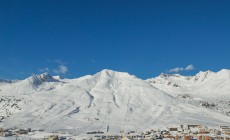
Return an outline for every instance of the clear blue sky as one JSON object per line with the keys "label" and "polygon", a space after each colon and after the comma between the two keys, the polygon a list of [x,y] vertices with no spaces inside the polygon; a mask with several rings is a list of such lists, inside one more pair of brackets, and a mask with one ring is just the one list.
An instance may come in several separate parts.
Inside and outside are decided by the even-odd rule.
{"label": "clear blue sky", "polygon": [[[169,72],[170,69],[181,67],[179,73],[187,75],[193,74],[201,70],[209,70],[217,71],[224,68],[230,69],[230,0],[54,0],[0,0],[0,78],[15,79],[22,79],[31,75],[48,71],[52,74],[59,74],[68,78],[79,77],[88,74],[93,74],[104,69],[112,69],[118,71],[125,71],[144,79],[156,76],[163,72]],[[185,70],[189,64],[193,65],[194,69]]]}

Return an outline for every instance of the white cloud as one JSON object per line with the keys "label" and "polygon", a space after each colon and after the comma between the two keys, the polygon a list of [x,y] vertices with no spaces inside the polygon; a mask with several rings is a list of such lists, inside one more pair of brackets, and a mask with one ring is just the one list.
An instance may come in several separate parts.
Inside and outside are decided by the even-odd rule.
{"label": "white cloud", "polygon": [[177,72],[185,70],[183,69],[185,68],[175,67],[177,68],[170,69],[169,72]]}
{"label": "white cloud", "polygon": [[49,72],[49,68],[47,67],[46,67],[42,69],[39,69],[40,72]]}
{"label": "white cloud", "polygon": [[194,70],[194,66],[191,64],[189,65],[184,69],[188,71]]}
{"label": "white cloud", "polygon": [[69,69],[65,66],[63,65],[59,65],[61,66],[58,66],[58,69],[54,69],[53,72],[57,74],[65,74],[68,70]]}
{"label": "white cloud", "polygon": [[63,60],[55,59],[48,59],[47,62],[52,63],[56,63],[60,65],[66,65],[68,63],[61,61]]}
{"label": "white cloud", "polygon": [[181,71],[189,71],[194,70],[194,66],[191,64],[185,67],[186,68],[181,67],[177,67],[169,70],[169,72],[173,72],[177,73]]}

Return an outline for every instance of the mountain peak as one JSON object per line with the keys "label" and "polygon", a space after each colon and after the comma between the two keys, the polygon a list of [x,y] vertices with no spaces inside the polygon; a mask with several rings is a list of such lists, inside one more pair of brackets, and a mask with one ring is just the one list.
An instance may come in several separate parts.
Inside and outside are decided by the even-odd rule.
{"label": "mountain peak", "polygon": [[118,72],[113,70],[107,69],[102,69],[104,70],[100,71],[100,73],[116,73]]}
{"label": "mountain peak", "polygon": [[217,72],[218,73],[225,73],[229,74],[230,72],[230,70],[226,69],[223,69]]}
{"label": "mountain peak", "polygon": [[181,77],[181,75],[179,74],[172,74],[162,73],[158,76],[163,77],[172,77],[170,76],[177,77]]}
{"label": "mountain peak", "polygon": [[[182,76],[180,77],[158,78],[149,83],[124,72],[118,72],[111,70],[105,69],[92,76],[87,76],[72,80],[64,79],[60,81],[56,78],[47,73],[32,76],[27,79],[13,85],[1,86],[1,95],[10,96],[14,102],[22,98],[22,102],[15,102],[21,109],[14,108],[13,102],[6,107],[0,109],[1,112],[10,112],[10,116],[3,120],[1,126],[8,128],[18,127],[18,129],[23,128],[42,129],[49,132],[55,132],[65,130],[62,132],[70,132],[77,126],[82,131],[77,131],[77,135],[84,135],[88,132],[100,130],[100,131],[110,127],[108,134],[128,130],[151,129],[156,126],[157,127],[167,126],[176,124],[195,123],[215,125],[220,125],[229,124],[230,120],[229,117],[211,111],[201,107],[202,102],[198,102],[197,98],[208,97],[215,98],[222,94],[229,98],[229,85],[227,82],[225,87],[222,86],[222,81],[212,84],[208,84],[196,83],[192,80],[187,80]],[[191,99],[189,102],[177,98],[177,95],[184,95],[191,94]],[[192,99],[195,95],[200,95],[196,97],[197,103]],[[214,78],[207,81],[214,82]],[[145,120],[140,122],[136,120]],[[228,109],[226,105],[226,111]]]}
{"label": "mountain peak", "polygon": [[27,80],[34,84],[35,85],[40,85],[44,82],[58,82],[59,80],[53,78],[53,76],[52,76],[48,73],[47,72],[42,74],[36,75],[34,75],[26,79]]}
{"label": "mountain peak", "polygon": [[95,74],[96,75],[100,75],[102,77],[116,77],[114,76],[119,77],[135,77],[126,72],[120,72],[108,69],[105,69]]}
{"label": "mountain peak", "polygon": [[210,70],[206,70],[208,71],[200,71],[196,74],[205,74],[212,73],[216,73]]}

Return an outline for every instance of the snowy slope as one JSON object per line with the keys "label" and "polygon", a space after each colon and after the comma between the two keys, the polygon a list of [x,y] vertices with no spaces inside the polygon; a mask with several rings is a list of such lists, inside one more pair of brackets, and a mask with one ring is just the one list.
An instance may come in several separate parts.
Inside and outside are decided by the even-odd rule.
{"label": "snowy slope", "polygon": [[[6,115],[6,108],[1,108],[0,111],[1,115],[8,116],[0,123],[0,127],[8,128],[15,127],[22,128],[43,129],[49,132],[62,130],[73,134],[84,134],[89,131],[106,131],[108,125],[109,127],[109,133],[118,132],[121,130],[145,130],[173,125],[177,125],[187,123],[200,123],[212,126],[214,126],[230,124],[230,117],[208,110],[204,108],[199,108],[195,106],[185,103],[163,91],[159,90],[147,82],[127,73],[113,71],[111,70],[104,70],[91,76],[90,75],[74,79],[64,79],[57,77],[53,77],[46,73],[44,74],[33,76],[21,81],[0,85],[0,92],[1,98],[8,98],[1,102],[3,104],[7,104],[7,109],[9,113]],[[13,108],[15,105],[19,108]],[[15,104],[12,108],[11,104]]]}
{"label": "snowy slope", "polygon": [[210,71],[200,72],[194,76],[184,76],[177,74],[161,74],[160,76],[146,80],[148,82],[155,87],[163,91],[168,93],[173,96],[178,98],[187,99],[190,103],[203,106],[221,112],[221,113],[230,115],[230,70],[222,69],[224,70],[222,70],[218,72],[214,72]]}
{"label": "snowy slope", "polygon": [[167,92],[174,96],[176,96],[179,94],[189,94],[207,98],[218,98],[222,97],[225,98],[229,98],[230,90],[230,70],[228,70],[224,69],[216,73],[211,71],[200,72],[194,76],[182,76],[178,74],[171,74],[173,75],[166,74],[162,74],[156,78],[148,79],[147,82],[160,89]]}

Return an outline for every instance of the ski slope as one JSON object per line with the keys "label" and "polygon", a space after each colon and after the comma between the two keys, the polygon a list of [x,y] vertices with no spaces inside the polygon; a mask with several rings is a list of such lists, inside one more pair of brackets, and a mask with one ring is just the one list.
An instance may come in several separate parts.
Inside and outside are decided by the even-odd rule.
{"label": "ski slope", "polygon": [[[162,86],[166,80],[162,78],[151,79],[146,81],[124,72],[118,72],[106,69],[95,74],[73,79],[63,79],[56,76],[52,76],[47,73],[30,77],[24,80],[18,81],[7,82],[3,80],[0,83],[0,91],[1,103],[0,115],[5,117],[0,123],[0,127],[7,128],[14,128],[12,127],[23,128],[42,129],[48,132],[60,131],[69,133],[73,135],[80,135],[90,131],[101,131],[106,132],[109,125],[109,131],[106,133],[117,133],[121,130],[132,130],[141,131],[155,128],[179,125],[187,123],[190,124],[202,124],[210,126],[216,126],[230,124],[230,117],[208,109],[199,107],[182,101],[175,96],[179,90],[173,87]],[[177,82],[183,85],[185,92],[192,90],[185,87],[190,84],[190,80],[194,82],[195,77],[177,77],[173,82]],[[202,97],[206,97],[209,93],[199,93]],[[223,74],[220,78],[225,79],[228,74]],[[229,86],[219,87],[228,90]],[[229,93],[222,93],[223,95],[229,97]],[[157,85],[152,83],[153,80],[157,80]],[[218,84],[218,82],[213,81],[210,85],[214,84]],[[200,79],[196,82],[203,83]],[[205,80],[206,83],[213,80]],[[163,90],[163,87],[167,87],[167,90]],[[212,78],[216,78],[211,73]]]}

